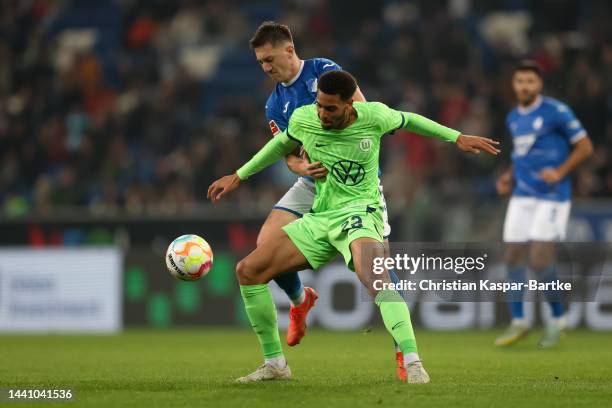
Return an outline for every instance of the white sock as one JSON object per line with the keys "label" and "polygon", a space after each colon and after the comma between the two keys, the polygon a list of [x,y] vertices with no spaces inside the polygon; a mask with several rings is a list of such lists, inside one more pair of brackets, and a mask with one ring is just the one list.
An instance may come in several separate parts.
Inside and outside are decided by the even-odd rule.
{"label": "white sock", "polygon": [[420,360],[418,353],[414,352],[409,352],[411,353],[405,353],[404,356],[404,365],[407,365],[416,361]]}
{"label": "white sock", "polygon": [[267,359],[266,357],[265,362],[266,365],[270,365],[276,368],[282,368],[286,367],[287,363],[285,358],[283,354],[280,356]]}
{"label": "white sock", "polygon": [[528,325],[527,319],[524,317],[522,318],[513,318],[511,322],[512,325],[517,326],[527,327]]}
{"label": "white sock", "polygon": [[291,302],[294,307],[296,307],[302,304],[305,300],[305,290],[302,290],[300,296],[294,299],[291,299]]}

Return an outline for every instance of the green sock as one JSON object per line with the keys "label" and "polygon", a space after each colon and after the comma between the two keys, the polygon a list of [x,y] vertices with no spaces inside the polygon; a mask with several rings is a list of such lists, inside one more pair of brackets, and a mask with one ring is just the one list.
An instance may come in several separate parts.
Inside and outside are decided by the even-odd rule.
{"label": "green sock", "polygon": [[240,285],[240,289],[248,318],[257,336],[265,358],[271,358],[283,355],[278,329],[276,308],[267,284],[259,284],[257,285]]}
{"label": "green sock", "polygon": [[409,310],[404,300],[396,290],[383,290],[378,293],[375,299],[375,303],[379,306],[382,317],[386,328],[391,334],[401,350],[404,354],[412,352],[417,353],[417,346],[415,337],[411,322]]}

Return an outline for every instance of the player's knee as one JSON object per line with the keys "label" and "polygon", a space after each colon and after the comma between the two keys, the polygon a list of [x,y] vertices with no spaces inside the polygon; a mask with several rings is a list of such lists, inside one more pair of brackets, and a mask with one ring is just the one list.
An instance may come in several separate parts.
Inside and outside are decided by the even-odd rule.
{"label": "player's knee", "polygon": [[237,264],[236,269],[236,276],[240,284],[245,285],[250,285],[264,283],[266,282],[263,278],[262,273],[255,265],[249,257],[246,257]]}
{"label": "player's knee", "polygon": [[504,254],[504,263],[510,267],[515,267],[520,266],[525,264],[526,251],[522,248],[517,246],[512,246],[507,248]]}
{"label": "player's knee", "polygon": [[254,275],[254,271],[251,263],[249,259],[245,258],[239,262],[236,267],[236,276],[240,284],[255,284],[252,282],[252,278]]}
{"label": "player's knee", "polygon": [[530,259],[529,264],[529,269],[537,273],[544,270],[548,268],[551,264],[550,260],[543,256],[535,256]]}

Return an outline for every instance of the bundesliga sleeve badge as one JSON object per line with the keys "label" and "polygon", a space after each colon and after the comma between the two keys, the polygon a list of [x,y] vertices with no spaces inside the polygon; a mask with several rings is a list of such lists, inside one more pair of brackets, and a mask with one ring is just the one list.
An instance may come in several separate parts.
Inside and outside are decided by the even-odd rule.
{"label": "bundesliga sleeve badge", "polygon": [[279,132],[280,134],[280,129],[274,120],[270,120],[269,122],[269,126],[272,133],[275,137]]}

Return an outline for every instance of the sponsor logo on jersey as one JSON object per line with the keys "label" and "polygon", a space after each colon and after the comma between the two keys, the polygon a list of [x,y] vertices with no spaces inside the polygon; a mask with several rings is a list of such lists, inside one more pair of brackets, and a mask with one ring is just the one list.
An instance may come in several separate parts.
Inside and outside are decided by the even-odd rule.
{"label": "sponsor logo on jersey", "polygon": [[358,184],[364,179],[365,175],[365,171],[362,165],[356,162],[347,160],[341,160],[333,164],[332,169],[332,173],[335,179],[344,184],[348,186],[353,186]]}
{"label": "sponsor logo on jersey", "polygon": [[536,140],[536,134],[528,134],[514,137],[513,141],[514,149],[514,154],[517,156],[525,156],[529,151],[535,142]]}
{"label": "sponsor logo on jersey", "polygon": [[284,106],[283,113],[287,113],[290,102],[288,101]]}
{"label": "sponsor logo on jersey", "polygon": [[534,130],[538,130],[542,128],[543,122],[543,118],[540,116],[539,116],[534,120],[532,125]]}
{"label": "sponsor logo on jersey", "polygon": [[311,81],[308,81],[307,85],[310,92],[312,93],[316,93],[317,91],[318,84],[318,80],[319,79],[315,78]]}
{"label": "sponsor logo on jersey", "polygon": [[272,133],[275,136],[279,133],[281,132],[280,129],[274,120],[270,120],[269,122],[269,126]]}
{"label": "sponsor logo on jersey", "polygon": [[372,146],[372,141],[369,139],[361,139],[360,144],[359,142],[359,147],[362,151],[366,152],[371,150]]}

